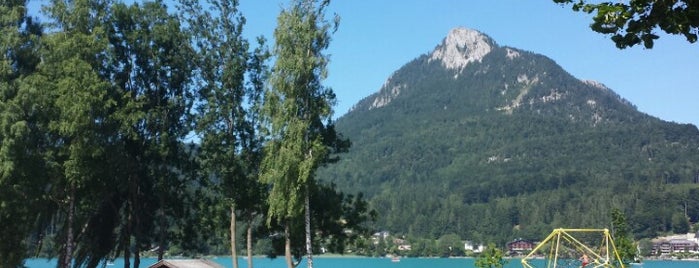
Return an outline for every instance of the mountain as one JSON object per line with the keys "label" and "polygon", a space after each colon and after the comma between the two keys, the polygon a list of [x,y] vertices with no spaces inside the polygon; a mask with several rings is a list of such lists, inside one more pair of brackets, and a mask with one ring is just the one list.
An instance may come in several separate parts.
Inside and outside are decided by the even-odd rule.
{"label": "mountain", "polygon": [[610,228],[610,210],[617,207],[626,214],[637,237],[649,237],[662,232],[680,231],[691,222],[699,222],[699,131],[696,126],[666,122],[638,111],[633,105],[599,82],[578,80],[546,56],[498,44],[484,33],[464,28],[455,28],[432,52],[419,56],[394,72],[377,92],[363,99],[336,122],[337,129],[352,141],[352,147],[338,162],[319,171],[319,179],[334,183],[345,192],[362,192],[381,216],[374,228],[417,237],[437,237],[455,233],[465,240],[505,242],[514,238],[541,239],[553,228],[562,227]]}

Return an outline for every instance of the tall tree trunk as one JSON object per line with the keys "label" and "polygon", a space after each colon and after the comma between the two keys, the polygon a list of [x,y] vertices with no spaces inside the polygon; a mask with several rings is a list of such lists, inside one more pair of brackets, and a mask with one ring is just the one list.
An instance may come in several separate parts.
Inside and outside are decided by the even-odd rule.
{"label": "tall tree trunk", "polygon": [[72,263],[73,247],[73,225],[75,210],[75,186],[71,185],[68,201],[69,205],[66,225],[67,227],[66,233],[65,252],[60,266],[63,268],[70,268]]}
{"label": "tall tree trunk", "polygon": [[143,235],[140,212],[142,208],[142,204],[140,203],[139,192],[140,192],[138,184],[134,184],[134,198],[133,207],[131,228],[130,232],[133,234],[134,240],[134,244],[133,253],[134,257],[133,268],[139,268],[140,262],[140,243]]}
{"label": "tall tree trunk", "polygon": [[230,229],[231,249],[231,255],[233,264],[233,268],[239,268],[238,264],[236,246],[236,221],[235,204],[231,205],[230,225]]}
{"label": "tall tree trunk", "polygon": [[305,211],[304,220],[305,226],[306,246],[307,256],[307,260],[308,268],[313,268],[312,249],[311,225],[310,210],[310,195],[309,186],[307,182],[305,189],[306,192],[305,197],[305,206],[304,204]]}
{"label": "tall tree trunk", "polygon": [[252,244],[252,232],[253,216],[251,212],[248,216],[247,237],[246,235],[247,249],[247,258],[248,268],[253,268],[253,263],[252,259],[253,255]]}
{"label": "tall tree trunk", "polygon": [[287,265],[288,268],[294,268],[295,266],[292,259],[291,248],[290,229],[290,224],[288,219],[285,223],[284,229],[285,245],[285,258]]}
{"label": "tall tree trunk", "polygon": [[159,261],[163,259],[164,255],[165,245],[167,237],[167,224],[165,216],[165,210],[164,212],[165,203],[164,198],[162,193],[161,195],[160,200],[161,210],[160,208],[159,219],[160,227],[159,240],[157,252],[158,255],[157,260]]}
{"label": "tall tree trunk", "polygon": [[130,246],[132,229],[133,209],[133,200],[129,200],[127,209],[128,209],[126,221],[126,230],[123,234],[123,244],[124,264],[124,268],[130,268]]}
{"label": "tall tree trunk", "polygon": [[163,259],[164,257],[164,237],[165,236],[162,232],[160,242],[158,246],[157,253],[158,253],[157,260],[159,261]]}
{"label": "tall tree trunk", "polygon": [[140,265],[140,251],[138,243],[137,242],[134,254],[134,268],[138,268]]}
{"label": "tall tree trunk", "polygon": [[129,240],[130,233],[129,235],[127,231],[127,234],[125,234],[123,249],[124,253],[124,268],[130,268],[130,248],[129,250],[130,238]]}

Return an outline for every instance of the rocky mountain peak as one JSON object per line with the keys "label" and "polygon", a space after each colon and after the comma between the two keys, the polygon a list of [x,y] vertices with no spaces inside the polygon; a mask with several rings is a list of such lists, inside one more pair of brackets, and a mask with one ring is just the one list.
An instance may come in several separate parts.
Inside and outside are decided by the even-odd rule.
{"label": "rocky mountain peak", "polygon": [[460,69],[472,62],[481,61],[483,57],[489,53],[496,45],[494,41],[484,34],[478,31],[471,29],[460,27],[451,30],[447,36],[443,41],[430,55],[430,61],[437,60],[441,61],[444,67],[450,69]]}

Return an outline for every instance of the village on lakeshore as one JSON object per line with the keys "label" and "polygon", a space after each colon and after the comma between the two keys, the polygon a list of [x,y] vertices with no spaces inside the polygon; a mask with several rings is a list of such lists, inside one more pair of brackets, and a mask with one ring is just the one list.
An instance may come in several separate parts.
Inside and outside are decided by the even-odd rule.
{"label": "village on lakeshore", "polygon": [[[692,233],[680,234],[676,234],[654,238],[655,239],[643,240],[649,243],[638,243],[640,257],[644,259],[671,260],[699,260],[699,231]],[[377,245],[385,241],[389,241],[390,248],[387,249],[387,256],[410,256],[414,246],[403,236],[395,236],[387,231],[381,231],[372,234],[372,244]],[[522,257],[530,253],[541,241],[518,238],[506,243],[504,248],[505,252],[508,257]],[[463,246],[460,253],[454,255],[445,257],[470,257],[479,255],[486,249],[486,245],[469,241],[461,241]]]}

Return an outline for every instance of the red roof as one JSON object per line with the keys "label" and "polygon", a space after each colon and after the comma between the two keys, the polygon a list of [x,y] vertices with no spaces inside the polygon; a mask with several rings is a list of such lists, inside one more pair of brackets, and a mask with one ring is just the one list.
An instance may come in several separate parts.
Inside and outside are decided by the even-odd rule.
{"label": "red roof", "polygon": [[162,260],[148,267],[151,268],[224,268],[219,264],[209,260],[199,259],[176,259],[174,260]]}

